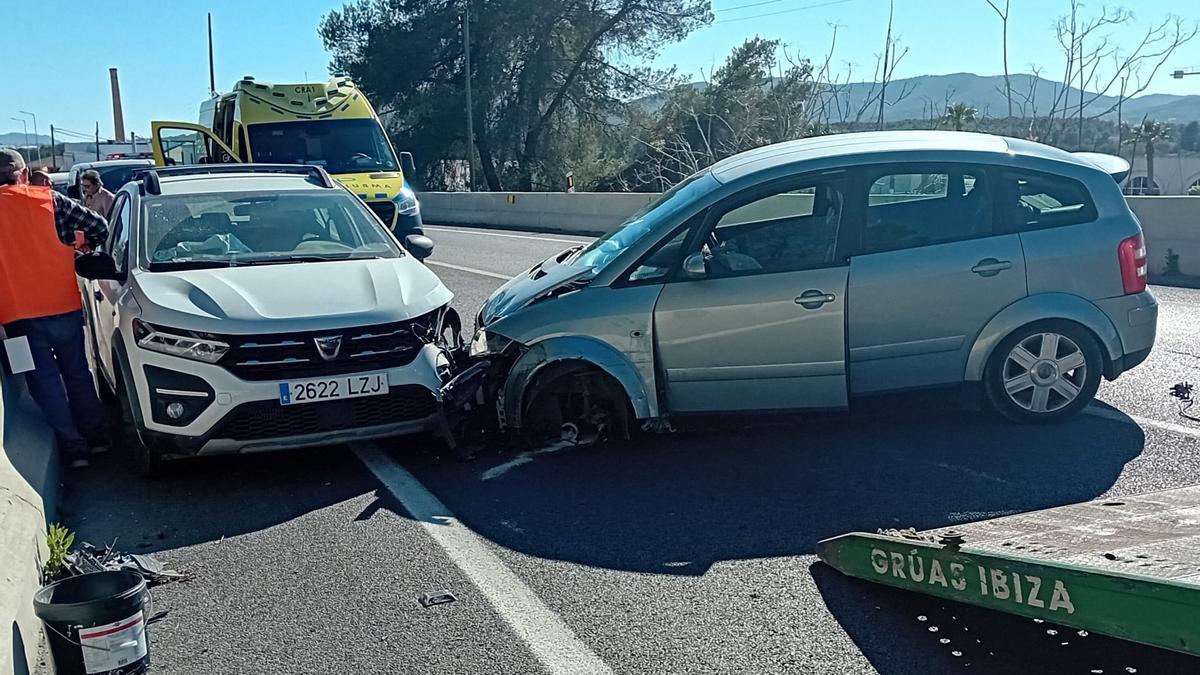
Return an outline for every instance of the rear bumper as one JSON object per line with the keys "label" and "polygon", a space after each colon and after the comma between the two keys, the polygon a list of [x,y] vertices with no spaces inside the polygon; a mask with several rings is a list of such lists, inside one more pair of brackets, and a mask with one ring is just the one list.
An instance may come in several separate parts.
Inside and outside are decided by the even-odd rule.
{"label": "rear bumper", "polygon": [[1121,341],[1122,353],[1112,360],[1110,367],[1105,373],[1106,378],[1111,380],[1143,362],[1152,350],[1157,331],[1158,303],[1151,291],[1147,290],[1141,293],[1096,301],[1096,305],[1109,317],[1117,331]]}

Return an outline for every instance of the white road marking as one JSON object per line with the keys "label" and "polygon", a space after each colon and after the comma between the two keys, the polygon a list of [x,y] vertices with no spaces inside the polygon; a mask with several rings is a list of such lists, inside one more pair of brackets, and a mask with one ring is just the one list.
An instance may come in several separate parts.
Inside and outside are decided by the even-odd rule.
{"label": "white road marking", "polygon": [[515,275],[508,275],[479,269],[465,266],[458,265],[426,259],[425,264],[443,267],[456,270],[475,274],[503,280],[507,281]]}
{"label": "white road marking", "polygon": [[392,493],[475,586],[504,620],[527,645],[537,660],[553,675],[581,674],[612,675],[612,669],[586,646],[563,620],[546,606],[485,544],[407,470],[373,443],[356,443],[351,446],[358,457],[384,486]]}
{"label": "white road marking", "polygon": [[1083,410],[1084,413],[1119,422],[1134,422],[1140,425],[1149,426],[1194,438],[1200,438],[1200,427],[1192,427],[1135,415],[1131,415],[1117,410],[1089,406]]}
{"label": "white road marking", "polygon": [[537,236],[512,234],[497,232],[489,230],[463,227],[461,228],[445,227],[425,226],[424,230],[431,231],[469,234],[507,238],[525,239],[546,242],[551,242],[571,244],[587,243],[592,238],[584,238],[571,240],[558,238]]}
{"label": "white road marking", "polygon": [[516,457],[508,461],[484,471],[481,475],[481,481],[487,481],[502,476],[512,469],[532,462],[534,458],[539,455],[556,452],[567,447],[572,447],[573,444],[564,441],[531,451],[523,452]]}

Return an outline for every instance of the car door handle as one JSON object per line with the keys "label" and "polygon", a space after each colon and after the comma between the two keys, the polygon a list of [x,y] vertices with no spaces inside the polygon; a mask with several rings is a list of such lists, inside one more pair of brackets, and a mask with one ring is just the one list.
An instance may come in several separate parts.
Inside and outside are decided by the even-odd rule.
{"label": "car door handle", "polygon": [[977,263],[971,270],[974,273],[984,277],[994,276],[1005,270],[1009,269],[1013,266],[1010,261],[995,259],[997,258],[985,258]]}
{"label": "car door handle", "polygon": [[832,302],[836,299],[835,295],[826,293],[822,291],[814,289],[810,289],[805,291],[793,300],[795,303],[807,309],[818,309],[826,303]]}
{"label": "car door handle", "polygon": [[98,290],[97,290],[93,292],[93,296],[96,302],[102,302],[103,300],[103,294]]}

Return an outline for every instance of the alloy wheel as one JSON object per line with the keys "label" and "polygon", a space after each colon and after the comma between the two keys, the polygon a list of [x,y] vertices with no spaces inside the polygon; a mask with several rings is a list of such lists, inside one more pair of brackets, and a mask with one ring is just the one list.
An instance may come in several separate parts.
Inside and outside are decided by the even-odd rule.
{"label": "alloy wheel", "polygon": [[1014,345],[1005,359],[1002,372],[1004,389],[1010,400],[1022,409],[1035,413],[1052,413],[1069,405],[1077,399],[1087,380],[1087,360],[1083,351],[1077,343],[1068,337],[1054,332],[1044,332],[1030,335]]}

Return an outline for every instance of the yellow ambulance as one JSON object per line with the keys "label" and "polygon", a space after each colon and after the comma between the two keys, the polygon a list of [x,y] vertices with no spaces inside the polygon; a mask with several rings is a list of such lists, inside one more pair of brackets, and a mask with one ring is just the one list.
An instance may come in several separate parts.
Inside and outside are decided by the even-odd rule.
{"label": "yellow ambulance", "polygon": [[156,165],[244,162],[319,166],[360,197],[375,214],[402,239],[409,233],[423,233],[419,203],[407,177],[416,176],[411,153],[395,153],[372,105],[349,78],[336,76],[324,83],[270,84],[247,76],[238,81],[231,92],[216,96],[201,104],[199,124],[180,122],[152,122],[152,142]]}

